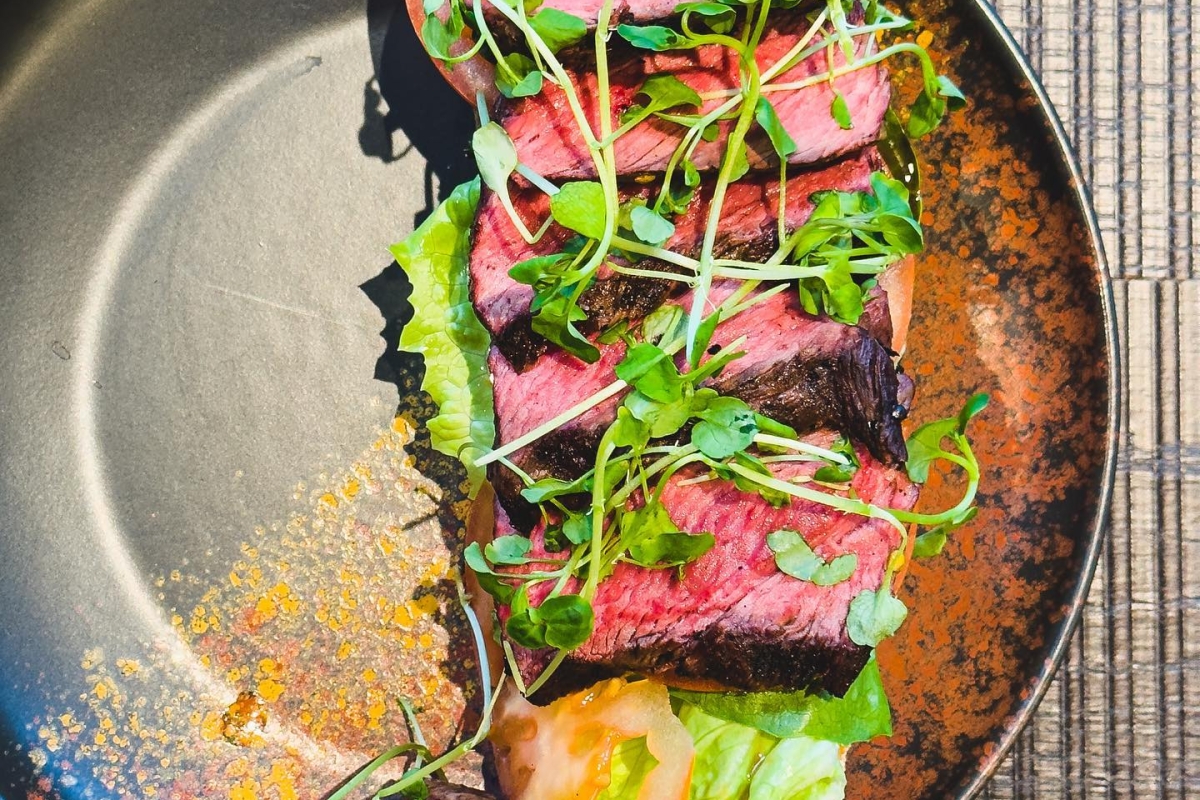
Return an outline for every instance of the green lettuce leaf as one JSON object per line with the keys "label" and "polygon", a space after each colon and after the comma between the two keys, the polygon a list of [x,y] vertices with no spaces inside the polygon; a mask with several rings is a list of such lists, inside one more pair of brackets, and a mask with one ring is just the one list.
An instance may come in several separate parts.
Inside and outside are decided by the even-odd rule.
{"label": "green lettuce leaf", "polygon": [[770,736],[754,728],[715,717],[687,703],[682,703],[677,714],[693,738],[696,754],[689,800],[843,800],[846,782],[839,744],[801,736],[781,739]]}
{"label": "green lettuce leaf", "polygon": [[753,728],[729,722],[708,714],[694,706],[684,703],[677,714],[691,735],[696,751],[689,800],[739,800],[745,795],[751,775],[760,759],[773,748],[778,740]]}
{"label": "green lettuce leaf", "polygon": [[471,230],[480,193],[479,179],[457,187],[440,207],[406,239],[389,249],[414,286],[410,300],[415,314],[400,335],[399,350],[423,356],[426,368],[422,386],[437,405],[440,412],[427,423],[434,449],[460,459],[467,468],[472,496],[484,479],[485,469],[475,465],[475,460],[491,449],[495,439],[492,381],[485,362],[491,340],[472,307],[469,286],[469,259]]}
{"label": "green lettuce leaf", "polygon": [[875,658],[873,654],[843,697],[802,692],[758,692],[746,694],[671,690],[672,697],[717,719],[753,729],[778,739],[784,739],[802,735],[846,745],[867,741],[875,737],[892,733],[891,712]]}
{"label": "green lettuce leaf", "polygon": [[843,800],[845,796],[846,778],[839,746],[835,743],[802,737],[781,740],[763,759],[751,778],[748,800]]}
{"label": "green lettuce leaf", "polygon": [[610,784],[597,796],[597,800],[618,800],[637,797],[641,786],[649,772],[658,764],[657,759],[649,752],[645,736],[622,741],[614,748],[610,764]]}

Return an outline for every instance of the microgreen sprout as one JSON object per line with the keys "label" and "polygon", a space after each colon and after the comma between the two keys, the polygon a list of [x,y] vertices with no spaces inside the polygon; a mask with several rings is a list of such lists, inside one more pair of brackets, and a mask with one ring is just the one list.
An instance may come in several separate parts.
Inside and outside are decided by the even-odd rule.
{"label": "microgreen sprout", "polygon": [[[591,114],[560,53],[588,46],[588,24],[558,9],[501,0],[449,0],[438,17],[439,0],[426,0],[424,35],[433,55],[449,64],[483,52],[495,63],[496,87],[508,99],[558,92],[586,147],[592,179],[554,182],[521,163],[516,146],[480,100],[480,127],[472,141],[480,173],[526,243],[537,243],[552,224],[575,234],[560,251],[538,255],[510,267],[511,278],[532,288],[531,327],[548,342],[586,362],[598,361],[601,346],[625,346],[611,383],[547,421],[474,460],[477,469],[494,463],[512,470],[523,483],[522,497],[540,509],[542,552],[522,536],[504,536],[483,547],[472,543],[464,555],[483,588],[508,608],[506,654],[514,670],[511,644],[558,650],[548,666],[523,692],[535,693],[593,630],[592,601],[601,582],[622,564],[681,571],[715,544],[711,532],[680,530],[661,498],[671,481],[723,480],[778,505],[798,500],[885,522],[901,534],[901,553],[908,551],[908,523],[931,528],[910,549],[920,555],[941,549],[946,531],[970,518],[980,471],[965,436],[966,418],[920,428],[910,442],[909,477],[921,483],[934,459],[958,466],[968,473],[963,501],[939,515],[882,508],[860,500],[851,486],[860,464],[848,440],[824,448],[800,439],[796,432],[707,384],[741,354],[742,339],[709,351],[719,325],[782,291],[795,291],[803,310],[849,324],[857,323],[876,275],[924,246],[915,174],[871,176],[870,191],[818,193],[807,222],[791,226],[787,214],[788,163],[799,147],[777,111],[782,94],[828,83],[831,118],[844,130],[857,124],[838,79],[901,55],[917,57],[924,83],[903,128],[889,115],[889,140],[926,135],[965,100],[921,46],[904,41],[878,46],[877,36],[907,31],[912,23],[872,1],[864,14],[849,14],[847,0],[828,0],[802,17],[809,23],[792,47],[772,64],[757,57],[773,8],[795,9],[797,0],[705,0],[680,4],[673,24],[612,24],[613,0],[603,0],[591,37],[596,81]],[[750,170],[748,142],[765,143],[780,169],[775,248],[762,262],[720,254],[718,244],[728,189]],[[721,47],[737,60],[738,86],[704,94],[673,74],[649,74],[615,119],[610,88],[609,49],[615,46],[662,52]],[[588,335],[580,300],[595,284],[601,267],[629,276],[682,283],[691,294],[687,303],[667,304],[642,322]],[[616,418],[602,434],[590,470],[571,480],[529,475],[509,459],[518,451],[612,399],[620,402]],[[617,151],[628,134],[649,124],[676,130],[674,147],[650,193],[623,195],[617,181]],[[767,538],[783,573],[829,586],[847,579],[858,563],[851,555],[823,559],[794,531],[781,530]],[[679,214],[688,213],[702,182],[695,156],[702,143],[721,141],[721,156],[708,185],[701,240],[684,253],[673,247]],[[898,621],[886,584],[869,598],[854,598],[852,636],[877,641]],[[514,174],[549,196],[549,216],[530,222],[520,217],[509,194]],[[508,52],[488,24],[487,16],[509,27],[517,48]],[[797,81],[787,77],[794,66],[812,57],[825,66]],[[791,479],[776,466],[794,462],[817,462]],[[889,578],[903,558],[889,561]]]}
{"label": "microgreen sprout", "polygon": [[400,794],[406,797],[428,797],[425,780],[434,776],[444,779],[443,769],[477,747],[487,736],[490,730],[492,714],[505,678],[503,672],[493,689],[491,671],[483,631],[460,579],[456,575],[455,580],[460,605],[472,630],[478,659],[482,692],[483,716],[475,733],[436,759],[429,750],[417,720],[415,711],[408,699],[400,698],[399,703],[410,728],[411,743],[392,747],[380,754],[350,778],[339,789],[329,796],[327,800],[345,800],[374,773],[393,760],[408,755],[415,757],[412,764],[397,781],[376,792],[374,798],[382,798]]}

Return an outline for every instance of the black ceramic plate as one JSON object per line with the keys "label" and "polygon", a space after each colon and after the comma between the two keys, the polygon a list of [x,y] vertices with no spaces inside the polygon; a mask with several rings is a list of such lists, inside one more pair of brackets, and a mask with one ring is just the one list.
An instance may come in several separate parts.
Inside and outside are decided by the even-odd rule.
{"label": "black ceramic plate", "polygon": [[[317,797],[402,734],[398,695],[413,698],[435,750],[457,735],[473,668],[447,588],[461,500],[452,467],[428,457],[415,364],[393,354],[407,291],[385,250],[471,169],[464,153],[472,113],[440,79],[417,46],[406,16],[388,3],[198,0],[84,0],[9,9],[0,16],[0,717],[0,793],[7,797],[227,797],[235,799]],[[1114,340],[1104,268],[1094,225],[1056,120],[1008,37],[984,5],[965,2],[909,8],[975,107],[926,144],[930,246],[919,280],[909,364],[922,386],[918,419],[947,413],[976,387],[995,395],[979,429],[987,474],[982,514],[937,563],[915,570],[908,587],[915,610],[902,638],[880,654],[897,713],[897,738],[853,751],[851,796],[936,798],[974,794],[1037,703],[1074,624],[1099,546],[1114,461]]]}

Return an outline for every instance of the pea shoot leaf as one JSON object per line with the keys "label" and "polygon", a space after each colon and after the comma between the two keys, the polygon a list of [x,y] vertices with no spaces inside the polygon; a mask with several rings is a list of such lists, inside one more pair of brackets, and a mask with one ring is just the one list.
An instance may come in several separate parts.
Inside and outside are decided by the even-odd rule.
{"label": "pea shoot leaf", "polygon": [[813,475],[814,480],[820,482],[837,484],[851,482],[858,469],[852,465],[846,465],[834,464],[820,467]]}
{"label": "pea shoot leaf", "polygon": [[910,436],[907,443],[908,457],[906,468],[910,479],[917,483],[926,483],[932,463],[949,455],[942,445],[945,439],[964,439],[967,426],[971,419],[983,411],[989,401],[988,394],[979,393],[969,398],[960,412],[954,417],[931,422],[921,426]]}
{"label": "pea shoot leaf", "polygon": [[532,286],[536,289],[544,289],[557,286],[562,282],[565,270],[570,267],[572,259],[566,254],[556,254],[534,257],[515,264],[509,271],[510,277],[521,283]]}
{"label": "pea shoot leaf", "polygon": [[513,613],[505,624],[504,629],[511,640],[522,646],[532,649],[539,649],[547,646],[546,637],[546,626],[534,617],[535,611],[527,608],[524,613]]}
{"label": "pea shoot leaf", "polygon": [[591,604],[585,599],[577,595],[564,595],[546,599],[536,610],[541,623],[545,626],[545,640],[547,645],[567,650],[574,649],[583,644],[591,635],[594,623],[594,614]]}
{"label": "pea shoot leaf", "polygon": [[[747,493],[756,493],[777,509],[790,502],[790,496],[776,489],[762,484],[734,471],[724,464],[716,464],[713,468],[714,473],[725,480],[732,480],[738,489]],[[734,454],[733,461],[740,466],[756,474],[769,478],[774,476],[765,463],[756,457],[743,451]]]}
{"label": "pea shoot leaf", "polygon": [[542,89],[544,76],[531,58],[519,53],[513,53],[503,57],[503,63],[507,66],[507,70],[501,67],[497,67],[495,83],[500,92],[507,98],[517,98],[537,95]]}
{"label": "pea shoot leaf", "polygon": [[682,532],[663,532],[630,547],[629,551],[630,559],[640,566],[651,568],[662,568],[685,565],[696,560],[710,550],[715,545],[715,537],[710,533],[693,534]]}
{"label": "pea shoot leaf", "polygon": [[647,207],[643,206],[635,206],[630,213],[633,231],[639,240],[654,246],[661,246],[669,240],[675,233],[675,225]]}
{"label": "pea shoot leaf", "polygon": [[739,180],[749,172],[749,165],[746,146],[742,145],[734,150],[732,157],[733,160],[730,175],[730,181],[735,182]]}
{"label": "pea shoot leaf", "polygon": [[819,586],[832,586],[847,580],[854,572],[857,567],[857,554],[849,553],[836,557],[828,562],[812,550],[799,532],[783,529],[767,535],[767,544],[774,554],[777,567],[786,574],[799,580],[807,581]]}
{"label": "pea shoot leaf", "polygon": [[[509,195],[507,185],[510,177],[518,165],[518,156],[515,146],[505,130],[497,123],[492,121],[478,128],[472,136],[472,147],[481,178],[486,186],[506,201]],[[511,204],[505,202],[506,208]]]}
{"label": "pea shoot leaf", "polygon": [[606,200],[604,190],[600,183],[592,181],[574,181],[563,184],[558,193],[551,197],[550,202],[551,213],[556,222],[591,239],[601,239],[604,233],[606,214]]}
{"label": "pea shoot leaf", "polygon": [[656,401],[637,391],[631,393],[625,399],[624,406],[635,417],[649,425],[651,438],[659,438],[674,435],[691,419],[694,394],[691,383],[682,382],[680,398],[667,402]]}
{"label": "pea shoot leaf", "polygon": [[617,418],[612,430],[613,438],[613,444],[617,447],[629,447],[639,450],[645,447],[650,436],[650,429],[648,425],[631,414],[628,408],[623,406],[618,409]]}
{"label": "pea shoot leaf", "polygon": [[647,568],[663,568],[684,565],[693,561],[708,551],[715,543],[715,538],[710,533],[692,534],[680,531],[661,502],[652,501],[646,505],[622,515],[620,521],[621,543],[628,552],[629,561]]}
{"label": "pea shoot leaf", "polygon": [[831,115],[842,130],[849,130],[854,127],[848,104],[844,95],[840,91],[835,90],[833,100],[831,104]]}
{"label": "pea shoot leaf", "polygon": [[464,551],[464,560],[469,568],[474,572],[481,588],[499,602],[505,605],[510,604],[513,600],[516,590],[501,580],[488,563],[478,543],[473,541]]}
{"label": "pea shoot leaf", "polygon": [[734,397],[716,397],[697,415],[701,421],[693,428],[691,440],[706,456],[719,461],[749,447],[757,430],[754,411],[744,402]]}
{"label": "pea shoot leaf", "polygon": [[915,540],[913,554],[917,558],[925,558],[940,555],[946,543],[948,534],[975,518],[978,512],[978,506],[972,506],[961,514],[954,517],[938,525],[919,535]]}
{"label": "pea shoot leaf", "polygon": [[645,98],[645,102],[632,105],[621,114],[620,119],[622,125],[634,124],[656,113],[683,106],[698,107],[703,103],[700,95],[692,88],[673,75],[665,73],[650,76],[638,90],[637,96]]}
{"label": "pea shoot leaf", "polygon": [[990,399],[986,393],[978,393],[969,398],[960,412],[957,418],[957,430],[960,435],[965,435],[969,421],[983,411],[987,406]]}
{"label": "pea shoot leaf", "polygon": [[566,481],[551,477],[539,480],[522,489],[521,494],[524,499],[533,504],[540,504],[554,498],[576,494],[591,494],[594,472],[589,471],[573,481]]}
{"label": "pea shoot leaf", "polygon": [[422,39],[426,49],[432,57],[443,60],[452,58],[451,48],[461,39],[465,26],[460,8],[457,3],[452,2],[450,14],[444,22],[435,15],[436,5],[433,11],[426,10],[427,16],[422,26]]}
{"label": "pea shoot leaf", "polygon": [[953,112],[964,109],[967,103],[965,96],[953,81],[948,77],[944,75],[938,75],[938,94],[946,99],[947,106],[948,110]]}
{"label": "pea shoot leaf", "polygon": [[536,312],[531,322],[534,331],[586,363],[593,363],[599,360],[600,351],[579,332],[574,323],[584,320],[588,317],[574,302],[569,293],[562,291],[553,294],[548,301],[544,302]]}
{"label": "pea shoot leaf", "polygon": [[567,650],[575,649],[590,637],[594,623],[594,615],[590,602],[577,595],[565,595],[548,598],[538,607],[529,606],[525,586],[516,592],[510,607],[512,614],[505,626],[505,631],[513,641],[523,646],[533,649],[549,646]]}
{"label": "pea shoot leaf", "polygon": [[690,369],[696,370],[700,362],[707,350],[712,337],[721,318],[719,308],[703,320],[697,330],[695,343],[689,363]]}
{"label": "pea shoot leaf", "polygon": [[765,96],[760,95],[755,107],[755,119],[767,134],[776,153],[783,159],[796,151],[796,144],[784,127],[777,114],[774,107]]}
{"label": "pea shoot leaf", "polygon": [[611,345],[623,340],[629,336],[629,320],[622,319],[605,329],[596,339],[597,343],[605,345]]}
{"label": "pea shoot leaf", "polygon": [[489,562],[498,565],[522,565],[528,563],[528,555],[532,546],[530,540],[523,536],[517,535],[507,535],[498,537],[484,547],[484,554]]}
{"label": "pea shoot leaf", "polygon": [[948,109],[955,112],[965,107],[966,103],[965,97],[955,84],[946,76],[938,76],[932,84],[927,83],[911,107],[907,129],[909,135],[913,138],[921,138],[939,127]]}
{"label": "pea shoot leaf", "polygon": [[715,33],[727,33],[732,30],[736,21],[736,15],[734,9],[729,5],[717,2],[689,2],[676,5],[675,14],[689,13],[703,18],[707,27]]}
{"label": "pea shoot leaf", "polygon": [[663,350],[653,344],[641,343],[629,349],[624,358],[615,368],[616,376],[633,386],[641,393],[650,399],[662,403],[670,403],[681,398],[683,381],[673,361]]}
{"label": "pea shoot leaf", "polygon": [[849,637],[853,642],[862,646],[874,647],[897,631],[907,615],[907,609],[904,603],[892,594],[890,582],[885,581],[878,591],[864,591],[854,597],[850,605],[846,624]]}
{"label": "pea shoot leaf", "polygon": [[665,51],[688,46],[688,40],[678,32],[668,27],[655,25],[641,26],[622,24],[617,26],[617,34],[635,47],[655,51]]}
{"label": "pea shoot leaf", "polygon": [[916,537],[912,553],[914,558],[927,558],[939,555],[943,550],[947,542],[947,533],[943,528],[939,528],[923,533]]}
{"label": "pea shoot leaf", "polygon": [[766,416],[756,413],[755,418],[756,423],[760,432],[784,438],[795,439],[798,435],[797,431],[792,427]]}
{"label": "pea shoot leaf", "polygon": [[531,27],[538,33],[553,54],[580,41],[587,35],[587,25],[581,18],[553,7],[544,7],[528,20]]}
{"label": "pea shoot leaf", "polygon": [[563,534],[572,544],[581,545],[591,540],[593,533],[593,515],[589,512],[585,514],[570,514],[562,525]]}
{"label": "pea shoot leaf", "polygon": [[682,334],[686,317],[684,310],[679,306],[674,304],[664,304],[651,313],[643,320],[641,332],[643,341],[654,344],[671,340]]}

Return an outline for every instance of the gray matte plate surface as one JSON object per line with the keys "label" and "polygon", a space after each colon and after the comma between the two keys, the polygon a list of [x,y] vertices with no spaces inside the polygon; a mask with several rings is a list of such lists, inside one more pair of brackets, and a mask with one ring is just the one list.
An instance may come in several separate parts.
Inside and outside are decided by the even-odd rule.
{"label": "gray matte plate surface", "polygon": [[[0,794],[96,797],[306,797],[319,795],[394,740],[403,723],[395,697],[414,697],[434,748],[455,737],[473,665],[447,590],[455,529],[453,471],[437,462],[412,463],[427,443],[408,421],[422,414],[412,364],[391,350],[404,313],[404,285],[385,250],[434,204],[439,190],[466,177],[470,111],[436,75],[389,3],[89,0],[46,4],[0,16],[0,572]],[[1023,696],[1005,692],[965,744],[992,754],[978,762],[952,746],[926,756],[914,738],[895,748],[921,785],[970,792],[1028,712],[1060,653],[1096,551],[1112,451],[1102,436],[1083,442],[1090,477],[1064,509],[1049,514],[1069,553],[1038,573],[1056,610],[1029,622],[1031,645],[1002,669]],[[1092,245],[1053,130],[1040,124],[1009,138],[1045,156],[1044,178],[1067,209],[1079,254]],[[1080,335],[1100,362],[1112,341],[1098,284],[1103,262],[1080,258],[1087,304]],[[1000,84],[1032,99],[1012,58],[990,33]],[[1084,402],[1103,428],[1107,371],[1096,367]],[[921,705],[921,725],[939,725],[951,712],[933,695]],[[969,375],[998,368],[982,349],[969,352]],[[261,702],[243,715],[229,704],[244,690]],[[995,221],[981,199],[971,211],[981,226]],[[1019,296],[1019,281],[1006,282],[1004,298]],[[1021,112],[1049,119],[1033,100]],[[876,748],[873,764],[886,763],[891,750]],[[976,11],[971,32],[991,24]]]}

